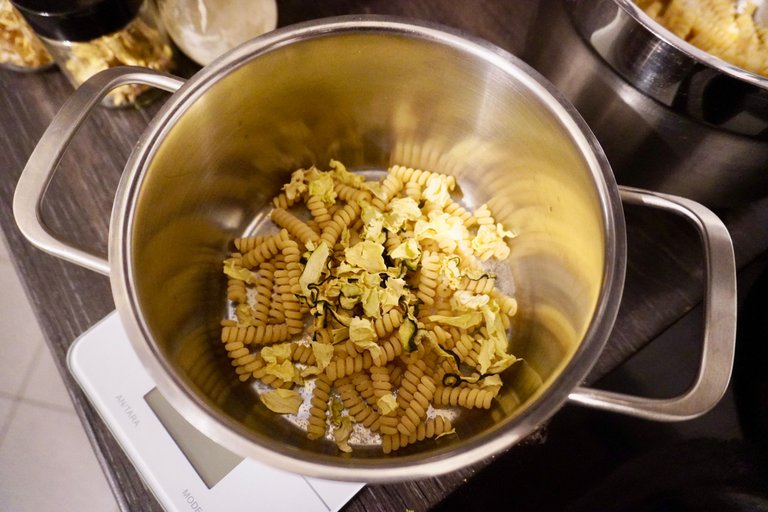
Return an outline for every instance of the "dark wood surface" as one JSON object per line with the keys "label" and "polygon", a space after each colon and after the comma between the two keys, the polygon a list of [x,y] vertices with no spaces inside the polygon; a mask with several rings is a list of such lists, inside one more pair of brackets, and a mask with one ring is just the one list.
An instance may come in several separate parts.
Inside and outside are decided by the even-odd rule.
{"label": "dark wood surface", "polygon": [[[32,74],[21,74],[0,69],[0,225],[23,283],[72,400],[119,503],[123,510],[161,510],[129,461],[67,371],[65,357],[71,342],[114,308],[108,279],[40,252],[25,241],[14,223],[11,206],[15,185],[27,159],[54,114],[71,93],[71,87],[56,70]],[[702,257],[694,231],[677,219],[633,207],[626,210],[629,247],[627,279],[621,308],[612,338],[590,377],[591,382],[608,372],[702,300]],[[44,216],[57,231],[84,246],[105,250],[109,234],[108,226],[113,197],[124,164],[136,140],[159,107],[159,103],[145,110],[97,110],[77,135],[47,195]],[[464,2],[427,0],[332,1],[314,2],[278,1],[279,25],[333,15],[361,13],[395,14],[429,20],[458,28],[518,54],[522,49],[538,3],[521,0]],[[347,506],[345,511],[425,509],[439,502],[476,472],[476,468],[472,468],[427,480],[365,487]],[[768,199],[721,214],[732,234],[740,268],[768,249]]]}

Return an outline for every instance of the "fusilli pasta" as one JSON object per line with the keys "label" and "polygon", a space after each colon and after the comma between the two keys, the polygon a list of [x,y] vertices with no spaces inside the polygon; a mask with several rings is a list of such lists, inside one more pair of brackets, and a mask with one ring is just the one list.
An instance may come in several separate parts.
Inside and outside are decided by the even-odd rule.
{"label": "fusilli pasta", "polygon": [[239,237],[234,241],[235,250],[223,264],[227,280],[227,299],[233,303],[233,318],[221,321],[221,342],[240,380],[256,379],[268,387],[290,389],[311,379],[315,384],[306,410],[308,439],[335,439],[340,449],[349,450],[346,439],[339,440],[340,425],[351,420],[379,436],[385,454],[416,442],[453,432],[450,420],[434,411],[443,407],[490,408],[501,386],[500,374],[518,359],[499,348],[518,302],[497,288],[496,277],[486,272],[478,261],[509,254],[506,238],[513,236],[496,221],[487,204],[471,213],[450,196],[457,183],[451,175],[393,165],[383,180],[372,184],[347,170],[340,162],[332,161],[330,171],[298,170],[274,201],[270,218],[280,229],[276,234]]}

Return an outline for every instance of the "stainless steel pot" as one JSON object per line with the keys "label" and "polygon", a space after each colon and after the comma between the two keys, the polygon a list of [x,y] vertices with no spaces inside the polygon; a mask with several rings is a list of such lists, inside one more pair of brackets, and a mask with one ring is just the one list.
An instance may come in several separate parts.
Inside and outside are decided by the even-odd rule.
{"label": "stainless steel pot", "polygon": [[[51,124],[29,160],[18,185],[13,208],[21,230],[38,248],[110,276],[117,309],[138,355],[172,405],[197,428],[232,451],[292,471],[325,478],[375,482],[417,478],[454,470],[504,450],[536,429],[568,400],[657,420],[686,419],[703,413],[718,401],[729,381],[735,330],[735,274],[731,241],[722,223],[705,208],[691,201],[617,187],[605,158],[583,121],[550,85],[519,60],[490,44],[427,24],[380,17],[344,17],[286,28],[252,41],[212,63],[187,82],[143,69],[112,69],[97,76],[78,89]],[[518,233],[510,258],[499,269],[521,303],[511,342],[513,351],[526,360],[506,374],[503,391],[491,410],[462,412],[454,424],[458,435],[415,445],[385,457],[377,446],[358,445],[351,457],[339,457],[332,442],[308,441],[304,432],[262,407],[252,387],[238,381],[219,342],[219,322],[225,310],[225,282],[219,270],[231,239],[253,230],[269,212],[269,201],[295,168],[328,161],[332,156],[359,170],[384,169],[394,162],[454,174],[471,208],[487,201],[499,220]],[[700,230],[707,259],[707,312],[701,373],[687,394],[668,400],[652,400],[579,387],[607,341],[618,309],[625,271],[625,229],[620,199],[682,214]],[[112,87],[139,82],[175,92],[150,124],[127,162],[111,219],[109,261],[69,246],[42,224],[38,213],[45,189],[70,138],[91,109]]]}
{"label": "stainless steel pot", "polygon": [[584,117],[606,153],[619,183],[682,195],[713,207],[739,206],[768,195],[768,79],[740,69],[685,42],[651,19],[630,0],[557,0],[542,3],[522,57],[548,78],[574,105]]}

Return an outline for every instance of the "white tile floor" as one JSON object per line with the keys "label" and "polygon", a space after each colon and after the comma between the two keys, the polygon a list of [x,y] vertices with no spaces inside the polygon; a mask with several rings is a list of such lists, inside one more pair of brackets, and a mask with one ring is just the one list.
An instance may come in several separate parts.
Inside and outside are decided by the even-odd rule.
{"label": "white tile floor", "polygon": [[35,511],[117,511],[118,507],[69,399],[8,255],[4,239],[0,236],[0,315],[0,510],[18,512]]}

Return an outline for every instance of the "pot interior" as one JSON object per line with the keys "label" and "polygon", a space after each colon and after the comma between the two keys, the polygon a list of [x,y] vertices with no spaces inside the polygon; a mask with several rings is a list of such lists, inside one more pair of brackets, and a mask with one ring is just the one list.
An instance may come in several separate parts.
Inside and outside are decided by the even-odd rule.
{"label": "pot interior", "polygon": [[[501,52],[440,31],[401,29],[319,30],[293,34],[287,31],[251,44],[194,78],[188,89],[173,97],[145,150],[146,157],[131,186],[123,257],[133,311],[148,332],[145,343],[173,384],[201,410],[180,407],[190,421],[221,442],[242,451],[254,445],[295,460],[316,462],[331,467],[388,468],[427,460],[448,459],[506,435],[509,444],[535,427],[520,418],[542,407],[535,417],[543,420],[564,400],[568,390],[551,391],[568,374],[573,386],[589,368],[598,352],[584,346],[605,341],[587,336],[596,322],[613,322],[598,318],[606,292],[605,275],[619,253],[610,232],[611,210],[605,181],[607,168],[563,107],[516,61]],[[341,457],[332,440],[308,441],[305,431],[261,405],[254,384],[239,382],[220,340],[220,322],[227,314],[226,277],[220,272],[233,240],[269,224],[270,202],[295,169],[313,166],[326,170],[331,157],[344,163],[351,170],[376,172],[397,164],[455,175],[463,195],[463,204],[473,210],[487,202],[496,219],[518,235],[511,243],[511,256],[495,268],[504,281],[498,286],[518,299],[519,311],[511,326],[511,352],[524,359],[503,374],[505,385],[490,410],[463,410],[453,422],[458,435],[417,443],[385,457],[378,446],[357,444],[351,457]],[[548,393],[549,406],[539,403]]]}

